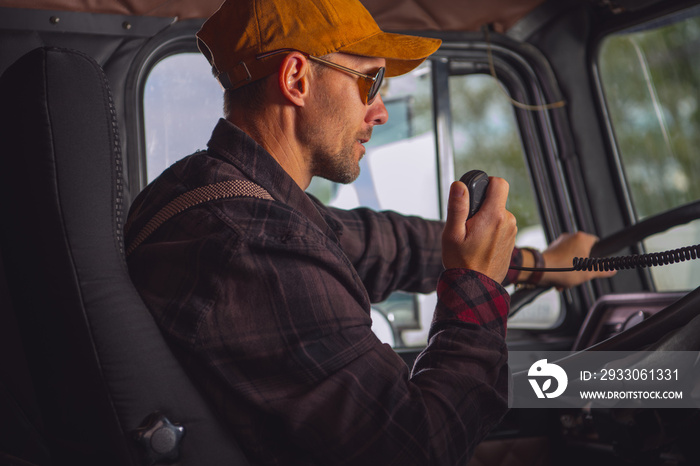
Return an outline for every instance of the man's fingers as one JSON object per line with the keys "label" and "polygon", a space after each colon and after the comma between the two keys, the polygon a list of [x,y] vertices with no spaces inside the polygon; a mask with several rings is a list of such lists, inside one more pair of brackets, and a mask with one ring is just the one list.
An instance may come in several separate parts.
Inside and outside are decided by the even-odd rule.
{"label": "man's fingers", "polygon": [[491,178],[486,196],[479,212],[467,222],[469,210],[469,193],[464,183],[458,181],[451,184],[445,227],[442,239],[443,265],[447,268],[467,268],[483,274],[498,282],[502,281],[506,274],[512,253],[517,226],[513,215],[505,209],[508,192],[508,183],[500,178]]}
{"label": "man's fingers", "polygon": [[488,209],[505,209],[509,191],[509,185],[507,181],[498,177],[490,177],[490,181],[482,207]]}

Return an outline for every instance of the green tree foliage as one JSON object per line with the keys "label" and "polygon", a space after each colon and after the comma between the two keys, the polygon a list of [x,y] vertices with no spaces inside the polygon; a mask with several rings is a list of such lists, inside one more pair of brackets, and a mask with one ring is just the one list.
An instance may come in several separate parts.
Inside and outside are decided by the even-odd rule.
{"label": "green tree foliage", "polygon": [[700,111],[698,97],[700,86],[700,61],[697,52],[700,41],[700,18],[691,17],[659,27],[653,25],[631,32],[623,32],[607,38],[602,45],[599,58],[599,66],[607,107],[610,113],[616,142],[623,163],[628,184],[638,216],[642,218],[700,198],[700,186],[695,179],[700,173],[700,158],[697,153],[700,146]]}
{"label": "green tree foliage", "polygon": [[502,177],[508,181],[510,186],[508,208],[516,217],[520,228],[539,224],[540,222],[533,194],[533,190],[525,163],[522,146],[512,107],[507,96],[492,76],[486,75],[451,76],[449,84],[455,157],[455,170],[458,176],[472,169],[480,169],[491,175]]}

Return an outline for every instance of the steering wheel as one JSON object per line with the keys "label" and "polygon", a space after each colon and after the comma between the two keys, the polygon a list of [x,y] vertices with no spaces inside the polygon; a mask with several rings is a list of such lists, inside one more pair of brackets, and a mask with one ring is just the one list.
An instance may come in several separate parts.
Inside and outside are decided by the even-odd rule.
{"label": "steering wheel", "polygon": [[[599,240],[593,247],[591,251],[591,257],[602,257],[634,244],[654,234],[663,232],[673,227],[687,223],[700,217],[700,199],[648,218]],[[520,289],[512,294],[509,317],[513,316],[524,306],[532,301],[542,293],[550,289],[550,287],[538,287],[531,289]]]}

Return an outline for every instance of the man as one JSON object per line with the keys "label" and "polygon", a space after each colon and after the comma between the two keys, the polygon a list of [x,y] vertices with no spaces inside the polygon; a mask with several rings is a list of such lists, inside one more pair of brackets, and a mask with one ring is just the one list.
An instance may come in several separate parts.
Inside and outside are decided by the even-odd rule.
{"label": "man", "polygon": [[[198,33],[199,44],[225,90],[225,118],[215,128],[206,152],[195,153],[167,170],[139,196],[132,207],[127,242],[134,245],[128,261],[133,280],[155,318],[195,380],[207,391],[253,464],[464,464],[475,446],[501,418],[507,409],[507,352],[504,337],[509,298],[502,286],[510,263],[532,265],[540,253],[515,249],[516,220],[505,208],[509,185],[504,180],[492,177],[482,210],[467,222],[468,193],[462,182],[452,185],[446,224],[363,209],[348,211],[327,208],[304,193],[314,175],[349,184],[359,175],[359,162],[374,128],[389,118],[378,90],[383,76],[396,76],[415,68],[440,45],[438,40],[383,33],[358,0],[255,0],[224,3]],[[412,374],[390,347],[381,344],[370,330],[370,303],[386,298],[393,290],[429,292],[437,285],[439,299],[427,347],[415,363]],[[233,181],[246,186],[247,192],[190,207],[137,240],[144,228],[172,199],[185,199],[196,188]],[[565,238],[543,255],[548,266],[587,255],[595,238],[581,234]],[[534,280],[566,287],[589,278],[591,274],[535,276],[510,272],[507,282]]]}

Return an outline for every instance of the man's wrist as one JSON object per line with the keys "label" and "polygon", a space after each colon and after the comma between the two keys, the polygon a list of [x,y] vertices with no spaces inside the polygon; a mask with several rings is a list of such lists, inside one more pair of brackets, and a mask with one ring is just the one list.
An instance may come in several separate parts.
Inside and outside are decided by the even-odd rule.
{"label": "man's wrist", "polygon": [[[544,257],[540,251],[533,248],[526,247],[520,249],[522,253],[522,267],[541,268],[545,267]],[[517,282],[520,284],[535,286],[540,282],[544,273],[543,271],[521,271],[518,277]]]}

